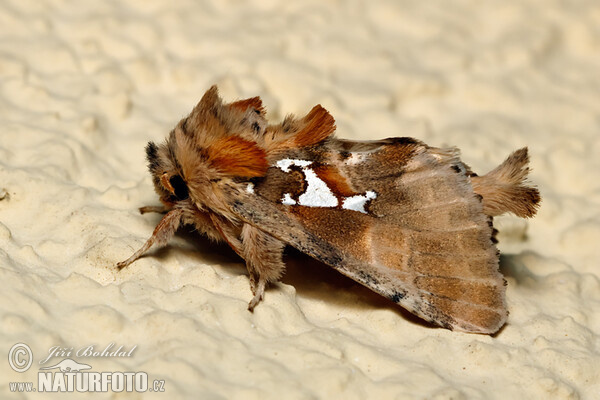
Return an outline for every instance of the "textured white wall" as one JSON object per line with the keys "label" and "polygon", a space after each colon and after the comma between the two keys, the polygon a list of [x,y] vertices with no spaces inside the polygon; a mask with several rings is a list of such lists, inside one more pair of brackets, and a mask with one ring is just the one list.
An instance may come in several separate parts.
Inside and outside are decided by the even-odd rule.
{"label": "textured white wall", "polygon": [[[596,1],[303,1],[4,1],[0,1],[0,318],[0,353],[4,359],[13,343],[26,342],[34,351],[34,366],[21,375],[0,361],[0,398],[11,398],[8,382],[37,380],[38,363],[52,346],[137,345],[133,357],[120,359],[76,359],[100,371],[147,371],[151,379],[165,379],[167,393],[156,398],[346,398],[434,398],[438,399],[595,398],[600,396],[600,251],[600,4]],[[145,165],[143,146],[149,140],[160,141],[214,82],[226,100],[262,95],[270,118],[278,121],[287,113],[303,114],[319,102],[336,117],[339,137],[361,139],[411,135],[434,146],[455,145],[462,149],[463,160],[483,174],[516,148],[529,145],[533,171],[531,179],[538,184],[544,198],[539,215],[529,222],[506,217],[497,220],[510,315],[507,326],[495,337],[462,334],[428,327],[383,298],[292,251],[287,276],[267,292],[265,300],[252,315],[245,308],[251,296],[244,265],[227,247],[214,247],[190,232],[178,236],[167,249],[154,252],[119,273],[114,264],[124,259],[150,235],[159,216],[137,214],[137,207],[157,203]]]}

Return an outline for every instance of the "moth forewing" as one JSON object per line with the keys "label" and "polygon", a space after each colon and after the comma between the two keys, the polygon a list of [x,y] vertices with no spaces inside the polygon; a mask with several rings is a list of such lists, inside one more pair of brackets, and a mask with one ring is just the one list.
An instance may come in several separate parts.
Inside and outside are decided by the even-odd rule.
{"label": "moth forewing", "polygon": [[[399,141],[395,143],[381,143],[377,151],[371,151],[367,157],[361,152],[341,153],[335,150],[336,144],[322,146],[319,163],[304,160],[309,154],[296,154],[297,159],[283,157],[252,193],[241,193],[233,208],[243,220],[260,228],[286,243],[337,269],[344,274],[399,304],[428,321],[453,329],[471,332],[493,333],[504,323],[507,315],[504,297],[504,281],[498,270],[496,250],[491,240],[492,234],[488,219],[481,211],[481,202],[472,191],[467,177],[450,168],[458,159],[433,149],[429,151],[417,142]],[[322,201],[321,205],[308,202],[301,197],[311,191],[310,172],[323,170],[321,162],[330,163],[328,169],[338,169],[336,174],[329,172],[316,177],[330,190],[316,199]],[[332,176],[346,181],[344,186],[353,193],[365,193],[361,207],[345,208],[343,200],[361,195],[344,196],[331,188],[342,187],[341,182],[331,182]],[[388,154],[410,154],[415,158],[391,164],[380,159]],[[302,173],[283,181],[277,169],[289,174],[294,164]],[[302,188],[304,194],[298,194],[294,180],[305,179],[310,182]],[[369,170],[372,174],[366,177],[362,170]]]}

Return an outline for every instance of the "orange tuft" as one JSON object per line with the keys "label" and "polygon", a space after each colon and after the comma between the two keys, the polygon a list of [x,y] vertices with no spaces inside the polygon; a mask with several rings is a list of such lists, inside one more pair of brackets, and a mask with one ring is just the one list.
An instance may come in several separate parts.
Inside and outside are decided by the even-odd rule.
{"label": "orange tuft", "polygon": [[244,112],[251,108],[258,110],[261,115],[264,114],[264,109],[262,104],[262,100],[258,96],[252,98],[241,100],[231,103],[226,106],[231,109],[235,109]]}
{"label": "orange tuft", "polygon": [[320,142],[324,140],[334,132],[336,128],[334,119],[328,111],[320,105],[316,105],[301,121],[306,124],[294,137],[295,146],[302,147],[309,146]]}
{"label": "orange tuft", "polygon": [[225,173],[240,177],[255,177],[264,176],[268,168],[268,164],[265,151],[257,146],[256,143],[235,136],[219,139],[208,148],[209,160],[214,167]]}
{"label": "orange tuft", "polygon": [[334,193],[339,196],[348,197],[358,194],[349,186],[348,181],[345,177],[340,174],[339,170],[335,166],[331,165],[318,165],[313,167],[315,172],[321,180],[323,180],[332,191]]}

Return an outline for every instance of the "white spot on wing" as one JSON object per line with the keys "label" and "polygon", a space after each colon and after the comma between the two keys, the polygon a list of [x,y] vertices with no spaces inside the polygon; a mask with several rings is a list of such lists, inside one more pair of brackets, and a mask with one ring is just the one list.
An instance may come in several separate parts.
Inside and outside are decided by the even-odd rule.
{"label": "white spot on wing", "polygon": [[312,169],[307,168],[313,161],[290,159],[277,160],[277,165],[283,172],[290,172],[290,166],[297,166],[301,167],[306,179],[307,185],[305,192],[298,197],[298,203],[292,199],[290,193],[285,193],[281,204],[289,205],[293,205],[297,204],[312,207],[336,207],[338,204],[338,200],[323,180],[320,179]]}
{"label": "white spot on wing", "polygon": [[[305,177],[307,185],[304,193],[299,196],[297,201],[292,198],[290,193],[284,193],[281,203],[285,205],[299,205],[311,207],[337,207],[339,203],[338,199],[324,181],[309,167],[313,161],[290,159],[283,159],[276,162],[278,167],[285,172],[291,172],[290,167],[295,166],[301,167]],[[357,211],[366,214],[365,206],[367,201],[374,199],[378,196],[374,191],[368,191],[363,195],[359,195],[343,198],[342,203],[342,209]],[[354,153],[346,162],[354,164],[364,161],[367,155]]]}
{"label": "white spot on wing", "polygon": [[251,193],[249,194],[253,194],[255,193],[254,188],[254,184],[252,183],[248,183],[246,188],[246,192]]}
{"label": "white spot on wing", "polygon": [[277,161],[277,166],[285,172],[290,172],[290,167],[294,165],[295,166],[305,167],[311,164],[313,162],[311,161],[303,160],[287,159],[284,159]]}
{"label": "white spot on wing", "polygon": [[345,198],[342,203],[342,208],[344,209],[357,211],[366,214],[365,205],[367,201],[377,198],[377,194],[373,191],[368,191],[363,195],[357,195]]}
{"label": "white spot on wing", "polygon": [[283,205],[295,205],[296,203],[297,202],[293,199],[291,197],[290,193],[285,193],[281,201]]}
{"label": "white spot on wing", "polygon": [[361,163],[365,161],[367,157],[366,154],[360,153],[352,153],[344,162],[348,165],[355,165]]}
{"label": "white spot on wing", "polygon": [[315,207],[336,207],[338,204],[338,200],[323,180],[321,180],[311,168],[303,168],[307,183],[307,187],[305,191],[298,199],[300,205]]}

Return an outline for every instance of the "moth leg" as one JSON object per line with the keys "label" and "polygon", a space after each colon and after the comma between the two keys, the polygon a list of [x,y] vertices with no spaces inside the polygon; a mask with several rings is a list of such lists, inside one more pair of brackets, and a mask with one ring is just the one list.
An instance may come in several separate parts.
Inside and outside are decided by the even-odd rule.
{"label": "moth leg", "polygon": [[165,245],[179,227],[184,210],[180,209],[175,209],[168,212],[161,220],[154,230],[152,236],[147,240],[145,244],[130,257],[126,260],[118,263],[117,268],[121,269],[127,266],[142,256],[145,252],[149,250],[153,244],[157,244],[161,247]]}
{"label": "moth leg", "polygon": [[258,275],[252,270],[248,269],[249,275],[249,281],[251,290],[253,295],[257,294],[256,293],[257,288],[257,284],[259,279]]}
{"label": "moth leg", "polygon": [[265,287],[266,287],[266,280],[260,278],[254,292],[254,296],[251,301],[250,301],[248,306],[248,310],[252,312],[257,304],[263,299]]}
{"label": "moth leg", "polygon": [[170,210],[169,209],[163,205],[159,206],[148,206],[140,207],[139,210],[141,214],[149,213],[151,212],[158,213],[162,213],[162,214],[166,213]]}
{"label": "moth leg", "polygon": [[240,230],[239,227],[233,226],[231,223],[224,220],[212,212],[208,217],[215,229],[217,234],[213,235],[222,239],[241,257],[244,258],[244,255],[242,249],[242,244],[239,238],[240,234]]}
{"label": "moth leg", "polygon": [[246,223],[242,229],[242,251],[250,276],[250,285],[254,296],[248,306],[248,310],[252,311],[259,302],[263,299],[266,286],[269,282],[277,282],[285,270],[285,266],[282,259],[285,244],[272,236]]}

